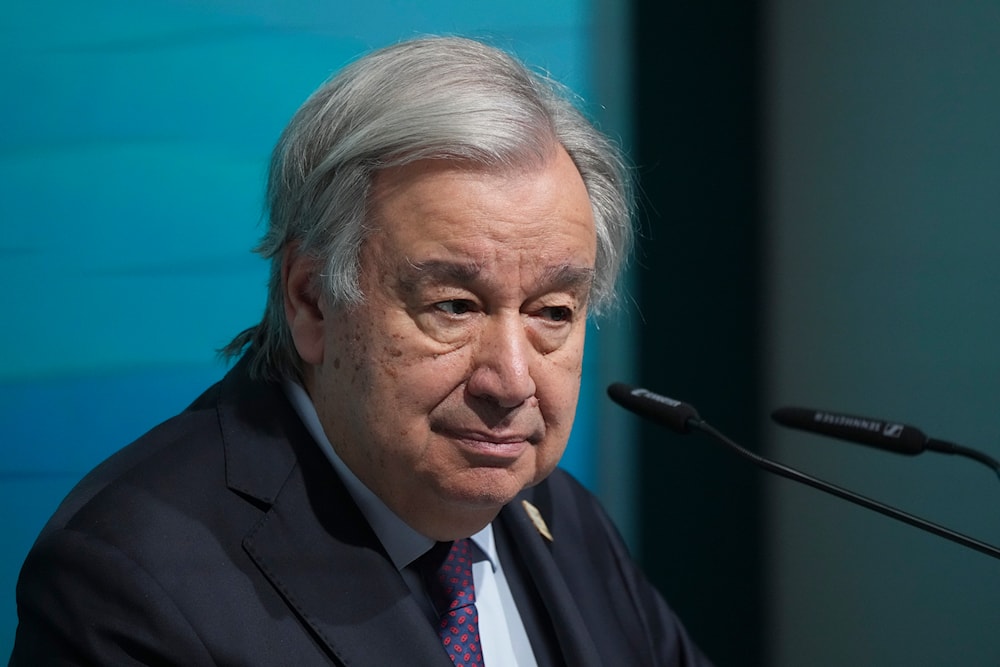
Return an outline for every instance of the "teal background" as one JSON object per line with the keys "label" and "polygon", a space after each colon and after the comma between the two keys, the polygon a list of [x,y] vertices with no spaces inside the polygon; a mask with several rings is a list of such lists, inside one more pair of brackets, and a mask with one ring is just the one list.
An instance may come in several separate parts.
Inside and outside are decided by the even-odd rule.
{"label": "teal background", "polygon": [[[766,214],[768,229],[764,265],[768,296],[766,345],[762,351],[769,407],[798,404],[910,423],[932,436],[977,448],[1000,459],[1000,20],[1000,3],[971,0],[847,0],[826,3],[777,0],[770,3],[766,63]],[[783,480],[768,480],[766,572],[773,666],[784,667],[1000,665],[1000,561]],[[790,464],[994,545],[1000,545],[1000,483],[986,467],[964,459],[928,453],[913,459],[767,426],[769,453]]]}
{"label": "teal background", "polygon": [[[738,655],[728,664],[779,667],[1000,665],[998,561],[781,479],[771,479],[712,445],[657,432],[636,448],[636,421],[601,398],[607,380],[644,381],[652,389],[693,402],[714,424],[782,461],[992,543],[1000,545],[1000,489],[995,476],[970,461],[930,455],[910,459],[776,429],[766,419],[769,408],[797,403],[897,420],[1000,457],[1000,219],[1000,4],[981,0],[673,1],[558,0],[551,2],[124,0],[8,0],[0,11],[0,307],[0,492],[5,528],[0,554],[0,657],[8,651],[15,625],[13,583],[27,548],[60,498],[94,463],[181,408],[225,371],[213,352],[261,314],[266,268],[248,250],[258,239],[265,160],[283,125],[309,92],[347,60],[373,47],[425,32],[453,32],[485,37],[548,70],[588,99],[588,111],[639,151],[638,174],[662,191],[643,192],[644,237],[625,314],[590,331],[581,408],[565,464],[595,490],[710,655]],[[634,88],[658,100],[642,110],[650,129],[630,137]],[[707,235],[705,259],[692,254],[692,238]]]}
{"label": "teal background", "polygon": [[[16,621],[13,591],[19,564],[56,503],[89,468],[155,424],[180,410],[226,371],[214,353],[236,333],[257,321],[262,309],[267,266],[249,251],[260,235],[262,193],[267,157],[283,126],[309,93],[344,63],[369,49],[423,33],[453,33],[479,37],[510,50],[590,99],[595,13],[585,0],[501,3],[377,0],[367,2],[192,0],[98,0],[82,3],[54,0],[13,0],[0,11],[0,205],[0,272],[4,289],[0,335],[0,503],[5,509],[0,571],[0,656],[9,653]],[[563,465],[592,487],[599,483],[593,434],[598,393],[594,353],[589,353],[580,416]]]}

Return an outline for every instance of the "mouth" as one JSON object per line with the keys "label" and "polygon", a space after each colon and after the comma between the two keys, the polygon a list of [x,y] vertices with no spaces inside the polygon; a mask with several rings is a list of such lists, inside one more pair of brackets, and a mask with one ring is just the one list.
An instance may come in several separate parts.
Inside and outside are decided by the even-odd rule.
{"label": "mouth", "polygon": [[476,431],[461,430],[457,431],[446,431],[439,433],[456,444],[468,455],[485,463],[495,464],[515,461],[529,448],[533,446],[533,441],[537,439],[534,434],[500,433],[492,433]]}

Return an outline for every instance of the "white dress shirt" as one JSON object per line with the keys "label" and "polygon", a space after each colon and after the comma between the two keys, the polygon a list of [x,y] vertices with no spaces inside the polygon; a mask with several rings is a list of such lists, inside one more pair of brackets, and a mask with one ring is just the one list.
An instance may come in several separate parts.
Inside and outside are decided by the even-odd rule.
{"label": "white dress shirt", "polygon": [[[396,567],[424,609],[429,621],[436,627],[437,617],[420,577],[410,565],[434,545],[435,541],[415,531],[390,509],[367,487],[362,483],[337,454],[325,434],[312,401],[303,387],[294,381],[285,381],[284,389],[294,408],[337,472]],[[484,664],[492,666],[537,667],[530,643],[498,557],[491,523],[470,537],[474,544],[473,574]]]}

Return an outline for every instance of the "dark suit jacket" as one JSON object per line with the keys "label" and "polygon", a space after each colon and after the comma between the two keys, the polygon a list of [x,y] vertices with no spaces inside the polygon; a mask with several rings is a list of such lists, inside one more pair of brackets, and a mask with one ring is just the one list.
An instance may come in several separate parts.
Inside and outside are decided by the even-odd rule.
{"label": "dark suit jacket", "polygon": [[[350,666],[450,665],[435,632],[330,465],[277,385],[248,380],[242,362],[186,410],[111,457],[80,482],[44,529],[25,562],[17,588],[19,620],[11,665],[89,664]],[[705,663],[667,606],[634,565],[611,523],[594,498],[565,473],[557,470],[547,481],[521,495],[540,509],[553,535],[552,543],[542,537],[523,511],[520,497],[503,510],[494,525],[500,555],[541,664],[592,665],[699,665]]]}

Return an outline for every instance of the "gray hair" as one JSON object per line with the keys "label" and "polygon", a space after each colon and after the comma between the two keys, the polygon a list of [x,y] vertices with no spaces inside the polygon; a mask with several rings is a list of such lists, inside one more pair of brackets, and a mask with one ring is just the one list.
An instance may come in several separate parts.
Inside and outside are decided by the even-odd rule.
{"label": "gray hair", "polygon": [[299,375],[300,363],[285,316],[282,280],[282,254],[292,251],[316,258],[324,268],[317,277],[317,286],[332,304],[352,305],[364,301],[359,286],[359,253],[370,228],[366,224],[368,196],[376,171],[428,158],[461,160],[496,168],[541,164],[550,156],[553,145],[561,144],[575,163],[588,191],[596,226],[596,271],[590,301],[590,312],[599,313],[613,301],[616,283],[632,244],[630,178],[619,149],[601,133],[577,110],[566,91],[546,76],[532,72],[509,54],[474,40],[452,37],[432,37],[412,40],[377,50],[345,67],[313,93],[291,119],[272,154],[267,190],[268,230],[255,251],[271,261],[268,298],[261,323],[242,332],[221,351],[225,356],[238,356],[248,344],[252,375],[275,378]]}

